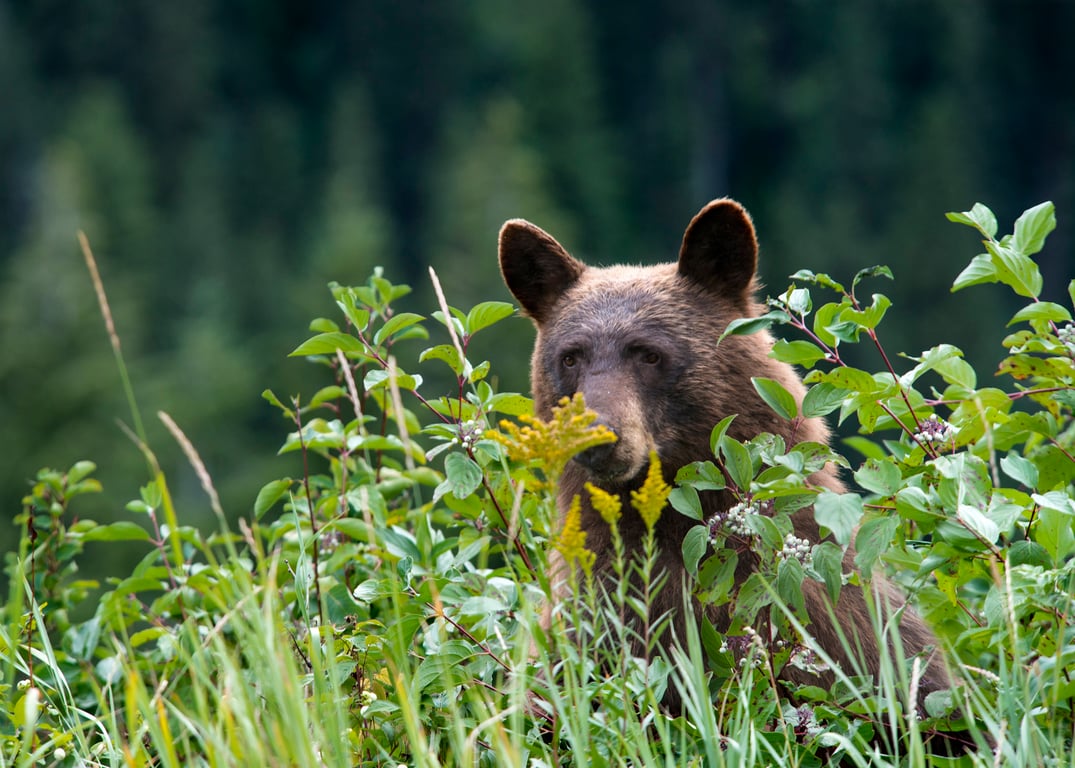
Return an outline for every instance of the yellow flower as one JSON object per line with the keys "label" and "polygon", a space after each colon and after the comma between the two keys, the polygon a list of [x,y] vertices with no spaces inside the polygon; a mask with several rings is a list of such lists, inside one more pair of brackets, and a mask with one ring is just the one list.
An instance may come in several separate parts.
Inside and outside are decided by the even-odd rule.
{"label": "yellow flower", "polygon": [[503,432],[489,431],[486,436],[504,446],[512,460],[536,464],[544,474],[547,485],[554,486],[568,461],[577,454],[589,448],[616,440],[615,434],[602,425],[591,426],[598,415],[586,408],[581,393],[576,393],[572,399],[564,398],[552,410],[552,416],[548,422],[525,414],[518,417],[523,427],[506,420],[499,422]]}
{"label": "yellow flower", "polygon": [[655,451],[651,451],[649,470],[645,481],[639,490],[631,492],[632,506],[637,510],[647,527],[651,531],[659,518],[666,504],[671,488],[664,482],[659,459]]}
{"label": "yellow flower", "polygon": [[585,544],[587,533],[581,529],[581,510],[580,497],[576,495],[565,515],[563,526],[559,534],[554,539],[553,546],[564,558],[569,565],[578,564],[589,577],[596,557],[596,554],[586,549]]}
{"label": "yellow flower", "polygon": [[584,485],[590,496],[591,503],[601,517],[608,525],[613,526],[617,523],[621,516],[621,501],[618,495],[609,493],[588,482]]}

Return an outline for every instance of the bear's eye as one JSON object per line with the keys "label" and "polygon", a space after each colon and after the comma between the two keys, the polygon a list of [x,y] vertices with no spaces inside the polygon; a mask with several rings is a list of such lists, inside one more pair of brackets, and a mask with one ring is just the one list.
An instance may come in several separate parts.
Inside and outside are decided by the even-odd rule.
{"label": "bear's eye", "polygon": [[642,359],[645,364],[650,365],[658,365],[661,361],[661,354],[653,350],[643,352]]}
{"label": "bear's eye", "polygon": [[575,366],[577,362],[577,359],[575,355],[571,353],[564,353],[561,358],[561,365],[566,368],[571,368]]}

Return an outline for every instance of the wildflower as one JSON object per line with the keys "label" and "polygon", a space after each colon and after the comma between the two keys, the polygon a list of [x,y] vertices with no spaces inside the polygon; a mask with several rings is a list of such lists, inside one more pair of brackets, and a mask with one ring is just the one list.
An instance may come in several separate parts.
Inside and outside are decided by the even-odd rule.
{"label": "wildflower", "polygon": [[593,552],[586,549],[585,544],[587,533],[581,529],[581,510],[580,497],[576,495],[573,499],[564,517],[563,527],[553,543],[553,547],[558,551],[569,565],[577,563],[588,576],[591,572],[596,556]]}
{"label": "wildflower", "polygon": [[609,493],[588,482],[584,485],[590,496],[591,504],[605,522],[610,526],[614,526],[620,519],[622,503],[618,495]]}
{"label": "wildflower", "polygon": [[636,509],[646,525],[648,530],[652,530],[660,516],[667,502],[671,487],[664,482],[659,459],[655,451],[651,451],[649,467],[646,479],[639,490],[631,492],[632,506]]}
{"label": "wildflower", "polygon": [[937,416],[937,414],[931,414],[929,418],[921,423],[919,431],[914,434],[915,439],[921,443],[934,443],[938,444],[948,442],[953,439],[956,430],[951,424]]}
{"label": "wildflower", "polygon": [[524,463],[535,463],[542,471],[546,480],[545,484],[535,483],[536,488],[554,487],[567,462],[578,453],[598,445],[614,442],[616,435],[604,425],[592,426],[598,415],[587,409],[581,393],[576,393],[571,399],[565,398],[561,399],[558,406],[553,408],[550,420],[546,421],[525,414],[518,417],[523,427],[506,420],[499,422],[503,432],[489,431],[486,436],[504,446],[512,460]]}

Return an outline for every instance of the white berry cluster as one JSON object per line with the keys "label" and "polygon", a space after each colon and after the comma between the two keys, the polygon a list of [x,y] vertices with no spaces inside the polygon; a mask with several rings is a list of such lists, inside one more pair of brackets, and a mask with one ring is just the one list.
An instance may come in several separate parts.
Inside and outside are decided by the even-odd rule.
{"label": "white berry cluster", "polygon": [[810,649],[804,646],[798,646],[791,655],[788,661],[789,665],[795,668],[803,670],[814,675],[822,675],[832,670],[828,665]]}
{"label": "white berry cluster", "polygon": [[1058,329],[1057,335],[1061,343],[1062,343],[1075,355],[1075,324],[1068,323]]}
{"label": "white berry cluster", "polygon": [[915,433],[915,438],[922,443],[932,443],[936,444],[949,442],[953,437],[955,433],[955,428],[949,423],[935,414],[931,414],[928,420],[923,421],[920,426],[920,430]]}
{"label": "white berry cluster", "polygon": [[752,515],[756,515],[760,513],[759,508],[751,503],[742,502],[732,507],[725,513],[723,523],[726,528],[732,533],[741,536],[750,536],[753,532],[748,523],[748,517]]}
{"label": "white berry cluster", "polygon": [[784,545],[779,554],[780,558],[785,561],[794,558],[805,564],[811,553],[811,541],[797,537],[790,533],[785,536]]}
{"label": "white berry cluster", "polygon": [[462,421],[459,425],[458,437],[452,439],[452,443],[461,445],[465,449],[470,450],[483,435],[484,427],[481,421],[474,419]]}
{"label": "white berry cluster", "polygon": [[364,689],[359,696],[360,716],[365,717],[370,707],[379,698],[376,694],[370,690]]}
{"label": "white berry cluster", "polygon": [[739,666],[744,667],[749,664],[757,669],[765,663],[766,655],[765,644],[760,635],[752,627],[746,626],[743,635],[726,637],[720,648],[721,652],[730,653],[735,657]]}

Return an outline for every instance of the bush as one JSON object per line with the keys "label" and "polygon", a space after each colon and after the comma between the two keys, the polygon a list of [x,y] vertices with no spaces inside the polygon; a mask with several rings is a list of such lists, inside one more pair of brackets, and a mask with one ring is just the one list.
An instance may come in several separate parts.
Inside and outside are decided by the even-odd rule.
{"label": "bush", "polygon": [[[294,354],[324,368],[327,385],[307,399],[264,393],[290,426],[281,453],[294,455],[295,475],[266,483],[247,517],[230,527],[196,451],[169,417],[161,415],[197,469],[220,524],[212,533],[183,526],[150,448],[140,439],[152,477],[128,508],[133,520],[103,526],[76,518],[77,496],[98,490],[91,462],[41,473],[23,504],[18,547],[6,557],[12,588],[0,627],[4,669],[0,684],[0,765],[822,765],[1037,765],[1069,762],[1074,721],[1075,624],[1073,620],[1075,333],[1068,308],[1039,299],[1043,283],[1033,259],[1056,223],[1049,203],[1024,212],[1004,239],[984,205],[949,218],[978,229],[987,247],[956,280],[953,289],[1000,281],[1030,302],[1013,317],[998,375],[1010,385],[983,387],[957,348],[943,343],[895,365],[877,331],[891,304],[882,294],[860,295],[862,281],[893,276],[884,266],[861,271],[847,288],[826,275],[800,271],[764,317],[735,321],[729,334],[783,323],[802,337],[778,342],[773,357],[808,369],[809,394],[801,406],[773,380],[755,379],[757,390],[779,416],[855,418],[859,434],[846,442],[864,458],[854,462],[824,445],[787,446],[769,434],[739,444],[725,435],[729,418],[713,429],[714,457],[683,469],[673,490],[654,472],[636,501],[643,515],[685,514],[699,521],[682,545],[701,599],[734,603],[737,621],[723,636],[707,625],[691,630],[671,659],[629,656],[628,613],[648,616],[647,597],[659,584],[652,539],[642,552],[615,551],[618,569],[640,574],[612,594],[600,593],[588,576],[592,556],[572,514],[560,525],[554,502],[558,473],[574,453],[603,438],[580,401],[564,402],[548,424],[532,419],[528,397],[495,391],[490,363],[468,357],[473,336],[514,314],[512,305],[490,301],[463,312],[444,304],[428,318],[392,308],[408,290],[375,273],[364,287],[330,287],[342,319],[317,319]],[[844,670],[832,690],[787,688],[777,673],[811,643],[801,624],[801,582],[817,578],[831,593],[883,569],[903,584],[945,644],[959,685],[926,698],[926,713],[914,709],[915,667],[892,658],[877,681]],[[101,587],[78,579],[77,560],[87,541],[144,541],[147,553],[133,573]],[[542,613],[551,593],[546,554],[552,547],[571,563],[575,598]],[[788,513],[810,503],[832,540],[810,547],[789,539]],[[699,520],[698,493],[726,486],[740,501],[732,535],[727,520]],[[850,469],[859,491],[836,494],[809,486],[808,475],[830,460]],[[742,586],[731,581],[728,536],[748,544],[763,567]],[[843,350],[861,340],[876,348],[884,368],[873,374],[845,364]],[[841,572],[842,547],[855,540],[859,575]],[[665,712],[658,703],[668,686],[680,692],[683,712]],[[448,394],[430,398],[418,370],[440,377]],[[643,646],[652,650],[665,626],[659,619],[643,629]],[[614,530],[619,510],[591,490]],[[97,608],[87,621],[71,618],[93,595]],[[749,630],[758,615],[769,617],[770,637]],[[879,636],[898,631],[878,618]],[[426,347],[433,328],[442,342]]]}

